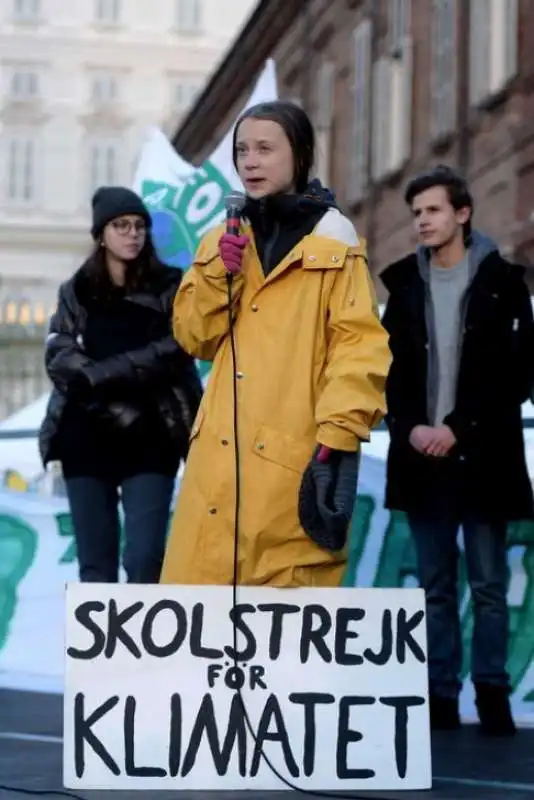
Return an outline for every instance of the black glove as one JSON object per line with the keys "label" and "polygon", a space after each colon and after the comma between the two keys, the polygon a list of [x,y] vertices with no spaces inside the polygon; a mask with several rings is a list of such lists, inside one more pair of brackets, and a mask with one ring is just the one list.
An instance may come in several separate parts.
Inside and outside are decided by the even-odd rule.
{"label": "black glove", "polygon": [[133,363],[127,355],[118,355],[109,357],[100,361],[95,361],[88,365],[83,369],[86,378],[94,389],[106,385],[127,382],[135,379],[136,375],[136,371]]}
{"label": "black glove", "polygon": [[356,501],[360,458],[360,452],[330,451],[325,461],[325,449],[319,445],[303,475],[299,495],[298,511],[301,526],[310,538],[319,546],[331,551],[338,551],[344,549]]}
{"label": "black glove", "polygon": [[71,399],[84,399],[92,392],[92,386],[84,370],[79,368],[68,381],[67,389],[68,397]]}

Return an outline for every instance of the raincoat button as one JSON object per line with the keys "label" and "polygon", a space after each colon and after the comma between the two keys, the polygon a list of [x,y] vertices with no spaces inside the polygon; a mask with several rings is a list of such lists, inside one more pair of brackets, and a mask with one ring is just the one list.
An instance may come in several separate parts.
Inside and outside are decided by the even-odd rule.
{"label": "raincoat button", "polygon": [[340,259],[336,256],[332,256],[332,262],[336,262]]}
{"label": "raincoat button", "polygon": [[256,445],[256,449],[260,451],[264,450],[265,446],[264,443],[259,443]]}
{"label": "raincoat button", "polygon": [[215,507],[211,507],[209,510],[210,515],[215,515],[217,513],[217,509]]}
{"label": "raincoat button", "polygon": [[241,372],[237,372],[236,374],[236,378],[238,379],[242,379],[244,376],[245,375]]}
{"label": "raincoat button", "polygon": [[313,255],[310,255],[308,258],[309,261],[315,261],[316,259],[317,258]]}
{"label": "raincoat button", "polygon": [[221,443],[223,446],[227,446],[229,443],[227,439],[223,438],[222,440],[221,438]]}
{"label": "raincoat button", "polygon": [[255,304],[254,303],[251,307],[251,309],[253,312],[257,312],[258,310],[258,306]]}

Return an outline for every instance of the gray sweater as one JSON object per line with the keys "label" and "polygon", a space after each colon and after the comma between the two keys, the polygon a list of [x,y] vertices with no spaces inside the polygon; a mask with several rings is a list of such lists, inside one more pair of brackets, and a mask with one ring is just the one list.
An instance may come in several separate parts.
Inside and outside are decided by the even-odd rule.
{"label": "gray sweater", "polygon": [[469,284],[469,258],[467,253],[461,262],[449,269],[432,265],[430,271],[430,288],[434,312],[435,335],[438,370],[437,400],[433,425],[440,425],[445,417],[454,409],[455,403],[457,378],[460,354],[460,340],[461,306],[463,296]]}

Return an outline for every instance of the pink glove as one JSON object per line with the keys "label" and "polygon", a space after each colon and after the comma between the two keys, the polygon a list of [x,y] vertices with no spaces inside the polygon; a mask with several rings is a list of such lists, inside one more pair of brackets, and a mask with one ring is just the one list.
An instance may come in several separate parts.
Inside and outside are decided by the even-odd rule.
{"label": "pink glove", "polygon": [[228,272],[235,276],[241,272],[241,268],[243,255],[243,250],[249,241],[248,237],[244,235],[238,236],[226,233],[219,239],[219,251],[225,267]]}
{"label": "pink glove", "polygon": [[319,463],[325,463],[327,462],[331,452],[332,452],[331,448],[327,447],[328,446],[321,445],[317,453],[316,458]]}

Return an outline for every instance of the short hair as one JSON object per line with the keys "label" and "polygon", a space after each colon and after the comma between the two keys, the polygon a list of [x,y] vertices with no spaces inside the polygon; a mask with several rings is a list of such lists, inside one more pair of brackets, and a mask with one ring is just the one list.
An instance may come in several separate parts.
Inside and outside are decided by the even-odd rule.
{"label": "short hair", "polygon": [[457,211],[467,207],[472,211],[469,219],[464,225],[464,235],[469,236],[471,232],[471,220],[474,209],[473,199],[466,182],[460,175],[447,165],[438,164],[438,165],[412,179],[407,185],[404,196],[406,204],[411,205],[416,196],[429,189],[440,186],[445,189],[452,207]]}

